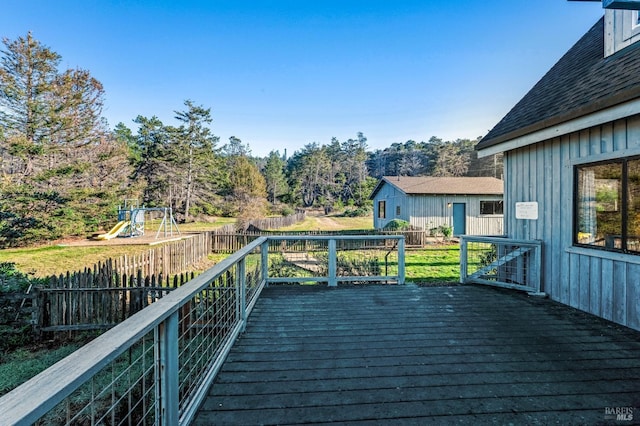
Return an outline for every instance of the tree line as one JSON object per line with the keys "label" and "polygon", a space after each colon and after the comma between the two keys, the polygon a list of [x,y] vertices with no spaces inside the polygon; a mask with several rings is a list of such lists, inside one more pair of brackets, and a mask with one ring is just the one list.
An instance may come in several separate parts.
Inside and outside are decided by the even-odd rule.
{"label": "tree line", "polygon": [[237,217],[239,224],[270,214],[288,214],[298,207],[320,207],[326,211],[347,209],[348,214],[364,215],[370,212],[369,195],[380,177],[385,175],[502,176],[501,161],[496,158],[477,160],[473,147],[478,140],[446,141],[433,137],[428,141],[396,143],[382,150],[370,151],[363,132],[343,142],[334,137],[328,144],[309,143],[288,157],[276,149],[263,158],[253,156],[248,145],[234,135],[224,143],[213,133],[211,109],[187,99],[174,114],[177,125],[165,125],[157,116],[132,118],[133,127],[119,122],[112,130],[102,115],[105,93],[103,85],[84,69],[61,69],[61,56],[29,34],[14,40],[4,38],[0,59],[0,247],[12,247],[53,240],[67,236],[82,236],[113,225],[116,207],[125,199],[136,199],[148,207],[171,207],[179,221],[186,222],[217,216]]}

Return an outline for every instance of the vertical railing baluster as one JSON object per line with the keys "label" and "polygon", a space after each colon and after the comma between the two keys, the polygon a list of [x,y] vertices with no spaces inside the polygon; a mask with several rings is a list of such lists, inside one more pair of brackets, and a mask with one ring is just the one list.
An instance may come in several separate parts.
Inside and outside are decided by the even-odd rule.
{"label": "vertical railing baluster", "polygon": [[464,236],[461,236],[460,243],[460,277],[459,282],[463,284],[466,283],[467,276],[468,272],[468,252],[467,248],[468,242]]}
{"label": "vertical railing baluster", "polygon": [[404,237],[400,237],[398,241],[398,284],[402,286],[405,282],[405,241]]}

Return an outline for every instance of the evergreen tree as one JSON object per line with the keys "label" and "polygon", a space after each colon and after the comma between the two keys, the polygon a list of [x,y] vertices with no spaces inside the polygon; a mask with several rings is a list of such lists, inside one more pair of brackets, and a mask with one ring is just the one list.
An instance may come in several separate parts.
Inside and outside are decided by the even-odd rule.
{"label": "evergreen tree", "polygon": [[275,203],[278,197],[287,193],[288,191],[288,187],[284,171],[285,171],[285,162],[280,155],[278,151],[271,151],[266,161],[264,169],[264,173],[266,184],[268,202]]}
{"label": "evergreen tree", "polygon": [[174,158],[180,166],[180,173],[183,181],[181,195],[182,214],[185,222],[189,220],[191,208],[195,205],[200,205],[195,211],[202,211],[204,205],[208,204],[207,198],[218,189],[219,165],[220,161],[215,148],[218,138],[214,136],[208,126],[212,121],[210,109],[194,105],[192,101],[188,100],[184,102],[187,109],[183,111],[176,111],[176,119],[182,123],[175,133],[173,144]]}
{"label": "evergreen tree", "polygon": [[133,172],[131,177],[133,181],[141,180],[143,188],[142,203],[149,207],[170,205],[174,207],[170,184],[171,176],[173,172],[171,163],[166,160],[168,149],[169,137],[167,129],[157,117],[147,118],[139,115],[134,121],[139,126],[136,138],[136,146],[135,151],[139,152],[139,159],[135,160]]}
{"label": "evergreen tree", "polygon": [[0,63],[0,126],[3,130],[0,139],[0,166],[3,177],[0,187],[0,210],[5,212],[0,220],[0,245],[14,245],[62,236],[83,234],[90,228],[97,227],[104,216],[101,210],[107,210],[119,193],[123,179],[113,170],[123,170],[127,178],[125,150],[111,136],[101,115],[104,94],[102,86],[88,71],[78,69],[59,72],[60,55],[38,42],[30,33],[13,41],[5,38]]}

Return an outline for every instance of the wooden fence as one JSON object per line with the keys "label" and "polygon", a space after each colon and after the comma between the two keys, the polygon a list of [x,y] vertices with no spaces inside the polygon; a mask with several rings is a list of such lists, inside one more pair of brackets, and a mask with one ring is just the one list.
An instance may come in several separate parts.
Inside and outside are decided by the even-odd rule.
{"label": "wooden fence", "polygon": [[263,230],[271,230],[293,225],[299,222],[304,220],[306,217],[306,212],[303,210],[297,210],[296,213],[291,215],[278,217],[273,217],[251,220],[248,227],[249,230],[255,228]]}
{"label": "wooden fence", "polygon": [[113,272],[122,275],[134,275],[141,271],[143,276],[152,276],[162,274],[166,276],[177,274],[192,269],[193,266],[204,259],[212,252],[210,232],[202,232],[204,233],[193,234],[184,239],[160,245],[146,251],[133,255],[124,255],[119,258],[111,260]]}
{"label": "wooden fence", "polygon": [[169,276],[164,277],[162,274],[143,277],[141,269],[136,275],[121,275],[114,272],[111,262],[107,262],[94,270],[87,270],[60,278],[52,278],[49,287],[37,288],[33,295],[35,317],[34,322],[36,332],[48,332],[108,329],[129,317],[194,277],[194,273],[174,275],[172,280]]}
{"label": "wooden fence", "polygon": [[211,253],[211,236],[209,232],[189,235],[184,239],[164,244],[135,255],[124,255],[118,258],[106,260],[82,271],[72,272],[46,278],[47,285],[35,289],[29,296],[32,315],[31,321],[36,332],[100,329],[109,328],[127,318],[160,298],[189,279],[185,272],[192,270]]}

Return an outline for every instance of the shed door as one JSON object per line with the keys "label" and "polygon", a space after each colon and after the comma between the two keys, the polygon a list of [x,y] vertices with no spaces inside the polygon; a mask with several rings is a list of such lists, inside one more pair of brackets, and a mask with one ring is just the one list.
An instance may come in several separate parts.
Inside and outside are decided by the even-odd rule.
{"label": "shed door", "polygon": [[462,235],[466,234],[466,203],[453,203],[453,234],[457,236],[458,235]]}

